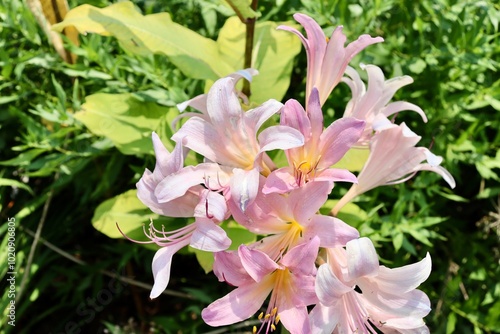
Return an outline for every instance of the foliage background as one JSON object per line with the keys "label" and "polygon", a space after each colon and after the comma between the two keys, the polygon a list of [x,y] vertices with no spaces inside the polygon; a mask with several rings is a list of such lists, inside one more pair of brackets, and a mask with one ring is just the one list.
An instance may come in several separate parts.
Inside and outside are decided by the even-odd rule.
{"label": "foliage background", "polygon": [[[193,254],[186,251],[174,257],[171,282],[167,294],[150,302],[148,284],[152,284],[151,263],[153,251],[122,239],[113,239],[97,231],[91,222],[98,204],[134,188],[145,167],[154,168],[154,156],[143,152],[125,155],[107,138],[93,134],[74,116],[89,95],[97,93],[131,93],[135,99],[170,110],[178,103],[203,92],[203,82],[186,77],[162,55],[136,56],[123,50],[115,39],[91,34],[80,36],[81,46],[70,49],[79,56],[76,64],[69,65],[61,61],[22,0],[0,0],[0,197],[2,248],[1,262],[2,311],[7,307],[6,224],[8,217],[16,218],[16,282],[20,299],[16,304],[16,328],[6,325],[7,318],[2,315],[2,332],[31,333],[91,333],[109,331],[115,333],[242,333],[251,330],[251,323],[216,330],[204,325],[200,317],[200,309],[229,290],[212,275],[204,273]],[[372,63],[382,67],[387,78],[405,74],[412,76],[416,82],[397,93],[396,98],[418,104],[430,118],[427,124],[408,112],[398,116],[422,137],[421,145],[444,157],[444,165],[457,179],[457,187],[452,191],[435,175],[423,172],[404,185],[379,188],[367,193],[356,204],[364,211],[352,223],[377,243],[383,261],[390,267],[417,261],[430,251],[433,261],[433,274],[421,287],[431,298],[433,310],[426,320],[433,333],[500,333],[500,133],[499,31],[500,7],[492,1],[469,1],[465,0],[379,1],[264,0],[259,2],[260,20],[288,21],[295,12],[310,14],[329,32],[341,23],[350,41],[364,33],[383,36],[386,42],[369,48],[353,62]],[[225,20],[234,13],[221,1],[195,0],[133,1],[144,14],[167,11],[174,21],[215,40]],[[295,60],[291,83],[285,98],[303,99],[306,58],[303,50]],[[341,115],[350,93],[345,85],[339,85],[324,109],[330,120]],[[112,3],[104,0],[80,1],[72,0],[70,8],[85,3],[103,7]],[[32,262],[27,261],[37,229],[41,231]],[[336,186],[332,199],[346,189]],[[118,281],[115,276],[126,277],[135,281]]]}

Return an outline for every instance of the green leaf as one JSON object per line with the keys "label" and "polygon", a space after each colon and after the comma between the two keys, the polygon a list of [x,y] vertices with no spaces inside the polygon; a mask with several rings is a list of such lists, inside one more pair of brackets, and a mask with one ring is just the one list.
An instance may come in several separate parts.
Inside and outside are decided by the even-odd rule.
{"label": "green leaf", "polygon": [[[151,212],[137,197],[137,191],[133,189],[107,200],[99,205],[96,209],[93,216],[92,223],[95,229],[111,238],[119,238],[123,237],[120,230],[131,239],[142,241],[149,240],[144,236],[143,226],[148,225],[152,219],[157,227],[163,225],[168,226],[167,230],[175,229],[186,224],[182,219],[167,218]],[[157,246],[151,245],[152,248],[157,249]],[[117,223],[120,229],[117,228]]]}
{"label": "green leaf", "polygon": [[135,54],[144,56],[156,53],[162,53],[169,57],[170,61],[175,65],[187,76],[198,79],[210,79],[215,80],[234,71],[231,67],[221,60],[216,42],[201,35],[172,21],[169,13],[159,13],[144,16],[137,10],[132,2],[119,2],[102,9],[89,5],[81,5],[69,11],[62,22],[54,25],[53,29],[60,32],[67,26],[74,26],[81,34],[92,33],[116,37],[125,50]]}
{"label": "green leaf", "polygon": [[233,9],[237,14],[240,17],[244,19],[255,18],[259,17],[260,15],[253,10],[250,5],[248,0],[226,0]]}
{"label": "green leaf", "polygon": [[[257,22],[255,27],[254,44],[252,59],[252,67],[258,70],[260,74],[253,78],[251,89],[251,101],[259,104],[273,98],[279,101],[283,98],[290,84],[290,80],[294,57],[300,52],[301,44],[299,39],[294,35],[284,31],[276,30],[278,23],[268,21],[266,22]],[[244,62],[245,36],[246,26],[236,17],[230,17],[225,23],[221,30],[217,41],[219,48],[222,60],[228,63],[235,70],[243,68]],[[294,25],[288,21],[282,24]]]}
{"label": "green leaf", "polygon": [[31,188],[26,184],[15,180],[9,179],[0,178],[0,186],[8,186],[15,187],[23,189],[27,191],[32,195],[34,195],[34,194]]}
{"label": "green leaf", "polygon": [[[354,227],[358,228],[362,223],[368,219],[368,214],[358,206],[353,203],[348,203],[342,207],[341,211],[337,214],[337,218]],[[324,205],[320,209],[320,213],[324,215],[328,215],[336,204],[340,201],[338,200],[328,199]]]}
{"label": "green leaf", "polygon": [[103,136],[109,138],[120,151],[125,154],[136,154],[153,153],[151,138],[152,131],[156,130],[162,119],[170,115],[178,112],[173,108],[167,108],[151,102],[142,102],[135,98],[130,94],[108,94],[98,93],[87,97],[86,102],[82,106],[82,110],[75,114],[75,118],[82,122],[94,135]]}
{"label": "green leaf", "polygon": [[344,156],[344,157],[332,167],[346,169],[352,172],[355,171],[359,171],[362,169],[368,158],[370,153],[369,149],[361,148],[351,148]]}
{"label": "green leaf", "polygon": [[24,152],[20,154],[15,158],[9,160],[3,161],[0,162],[0,165],[15,166],[28,166],[31,162],[34,159],[38,156],[46,151],[45,149],[36,148]]}

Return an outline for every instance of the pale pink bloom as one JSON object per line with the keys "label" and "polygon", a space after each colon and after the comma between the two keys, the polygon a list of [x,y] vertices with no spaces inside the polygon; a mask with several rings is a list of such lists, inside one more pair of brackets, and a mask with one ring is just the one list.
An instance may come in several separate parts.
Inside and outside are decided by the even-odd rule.
{"label": "pale pink bloom", "polygon": [[267,176],[275,166],[264,152],[277,149],[286,149],[303,145],[303,136],[295,129],[284,126],[272,126],[263,130],[257,135],[258,131],[265,121],[281,110],[283,105],[275,100],[270,100],[255,108],[248,111],[243,110],[237,95],[234,89],[235,79],[231,77],[226,77],[216,81],[209,91],[206,98],[206,112],[201,116],[192,116],[171,138],[177,142],[182,141],[183,145],[200,154],[210,161],[226,166],[248,170],[256,168]]}
{"label": "pale pink bloom", "polygon": [[325,181],[320,181],[308,183],[284,196],[276,193],[264,194],[260,193],[253,202],[243,211],[231,201],[227,203],[234,219],[253,233],[267,236],[257,242],[254,246],[264,252],[274,260],[280,258],[284,252],[298,244],[315,237],[319,238],[321,247],[331,247],[344,246],[346,242],[359,237],[359,232],[339,219],[334,217],[318,214],[319,209],[324,205],[333,186],[333,182]]}
{"label": "pale pink bloom", "polygon": [[182,248],[188,245],[197,249],[210,252],[220,252],[230,247],[231,241],[224,230],[211,219],[205,218],[196,218],[195,222],[177,230],[169,231],[165,231],[164,227],[160,230],[154,227],[151,221],[148,232],[145,229],[145,234],[151,241],[139,241],[133,240],[124,235],[128,239],[134,242],[143,244],[154,243],[162,247],[155,253],[152,263],[152,268],[154,280],[154,284],[150,294],[151,299],[158,297],[168,286],[173,255]]}
{"label": "pale pink bloom", "polygon": [[177,144],[171,153],[167,150],[156,133],[152,132],[152,140],[156,158],[156,164],[153,172],[146,169],[143,175],[136,185],[137,189],[137,195],[140,200],[154,212],[161,215],[173,217],[192,217],[194,213],[194,208],[199,202],[199,194],[204,188],[200,186],[194,188],[184,196],[168,202],[159,202],[154,193],[157,186],[166,176],[176,173],[183,168],[184,160],[184,152],[181,144]]}
{"label": "pale pink bloom", "polygon": [[309,181],[339,181],[356,182],[355,175],[344,169],[329,168],[339,161],[344,155],[359,138],[364,128],[364,122],[353,118],[344,118],[337,120],[324,129],[323,120],[323,115],[319,101],[318,91],[314,88],[311,94],[306,111],[297,101],[292,99],[286,102],[281,115],[281,124],[298,130],[303,136],[305,142],[303,146],[289,149],[285,151],[289,166],[273,171],[269,176],[263,189],[263,193],[285,193],[302,186]]}
{"label": "pale pink bloom", "polygon": [[431,259],[428,253],[424,259],[417,263],[393,269],[379,265],[378,257],[371,241],[367,238],[361,238],[347,243],[346,248],[327,249],[328,262],[320,266],[317,273],[315,289],[320,302],[315,307],[310,314],[312,333],[324,334],[337,333],[349,334],[358,333],[377,333],[376,329],[384,333],[430,333],[422,319],[431,311],[429,299],[425,293],[416,289],[421,283],[427,279],[431,271]]}
{"label": "pale pink bloom", "polygon": [[315,263],[320,243],[317,237],[309,241],[290,249],[277,263],[266,254],[258,250],[241,245],[238,250],[238,257],[231,259],[233,267],[225,266],[226,273],[222,273],[220,278],[231,277],[235,280],[231,284],[236,284],[237,288],[225,296],[215,301],[202,311],[202,319],[211,326],[220,326],[229,325],[249,318],[259,310],[269,294],[271,295],[266,312],[258,317],[263,322],[259,329],[255,328],[258,333],[267,333],[273,331],[280,320],[285,327],[291,334],[310,334],[307,306],[315,304],[317,300],[314,289],[314,283],[316,270]]}
{"label": "pale pink bloom", "polygon": [[195,222],[175,231],[157,230],[151,222],[148,232],[144,231],[150,241],[138,243],[155,243],[161,247],[154,256],[152,266],[155,283],[149,297],[155,298],[164,291],[169,282],[172,257],[178,250],[188,245],[201,250],[216,252],[227,249],[231,243],[224,230],[216,224],[225,219],[228,215],[227,205],[224,197],[218,193],[210,191],[198,183],[189,185],[182,195],[164,200],[159,194],[162,195],[162,184],[165,179],[183,170],[184,154],[181,144],[177,144],[172,153],[168,152],[157,135],[153,133],[153,144],[157,160],[153,173],[147,170],[137,184],[138,198],[154,212],[163,215],[173,217],[196,217]]}
{"label": "pale pink bloom", "polygon": [[383,41],[382,37],[372,37],[368,35],[362,35],[356,41],[352,42],[345,48],[346,37],[342,31],[343,27],[339,26],[335,29],[330,39],[328,40],[321,28],[313,19],[304,14],[298,13],[294,15],[295,20],[303,26],[307,35],[307,39],[304,35],[294,28],[286,26],[279,26],[278,29],[287,30],[297,35],[301,40],[306,50],[308,62],[306,89],[306,105],[314,86],[319,90],[321,105],[323,105],[333,89],[340,81],[348,64],[355,55],[371,44],[378,43]]}
{"label": "pale pink bloom", "polygon": [[422,109],[414,104],[404,101],[389,102],[397,91],[402,87],[412,83],[413,79],[408,76],[403,76],[385,80],[384,74],[380,68],[374,65],[365,65],[361,64],[361,69],[366,70],[368,77],[368,85],[367,89],[356,70],[348,66],[345,72],[350,78],[346,77],[341,79],[351,88],[352,96],[346,107],[343,117],[354,117],[366,121],[366,126],[363,135],[359,140],[358,145],[367,146],[373,132],[373,123],[378,115],[383,115],[387,117],[404,110],[411,110],[417,112],[422,118],[424,122],[428,122],[426,116]]}
{"label": "pale pink bloom", "polygon": [[[178,117],[181,118],[195,116],[207,119],[209,121],[210,117],[207,110],[207,100],[208,94],[202,94],[184,102],[178,104],[177,106],[180,111],[183,112],[185,111],[187,107],[191,107],[199,111],[201,113],[187,112],[183,113]],[[233,88],[235,93],[238,97],[242,99],[245,104],[248,104],[248,98],[238,90],[237,91],[235,86],[238,81],[242,79],[245,79],[250,82],[252,81],[252,77],[258,74],[258,70],[251,68],[240,70],[227,76],[234,79],[233,82]]]}
{"label": "pale pink bloom", "polygon": [[403,122],[400,126],[390,123],[387,119],[383,119],[383,121],[375,125],[375,131],[380,130],[373,137],[370,143],[370,154],[367,161],[357,177],[358,183],[353,185],[337,204],[331,212],[335,215],[346,204],[355,197],[374,188],[379,186],[396,184],[404,182],[411,178],[419,171],[427,170],[439,174],[449,184],[451,188],[455,188],[455,182],[451,174],[444,168],[440,165],[442,158],[431,153],[430,150],[424,147],[415,147],[421,138],[413,132]]}

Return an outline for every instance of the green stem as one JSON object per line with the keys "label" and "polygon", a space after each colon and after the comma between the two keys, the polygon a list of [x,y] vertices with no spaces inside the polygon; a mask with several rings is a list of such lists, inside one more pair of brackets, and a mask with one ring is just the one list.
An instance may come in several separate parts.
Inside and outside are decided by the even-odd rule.
{"label": "green stem", "polygon": [[[249,18],[244,22],[246,25],[246,39],[245,48],[244,65],[244,69],[252,67],[252,57],[254,37],[256,18]],[[250,82],[244,79],[242,93],[249,97],[251,96]],[[252,10],[257,11],[258,0],[252,0],[251,6]]]}

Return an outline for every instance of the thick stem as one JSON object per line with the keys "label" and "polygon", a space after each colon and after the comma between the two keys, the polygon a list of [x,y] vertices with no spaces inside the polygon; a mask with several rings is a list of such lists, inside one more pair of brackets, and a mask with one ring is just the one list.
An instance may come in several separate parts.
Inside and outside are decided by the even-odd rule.
{"label": "thick stem", "polygon": [[[252,58],[254,37],[256,18],[250,18],[245,21],[246,27],[245,53],[244,58],[244,69],[252,67]],[[251,96],[250,82],[244,79],[242,93],[249,97]],[[258,0],[252,0],[251,6],[252,10],[256,11],[258,3]]]}

